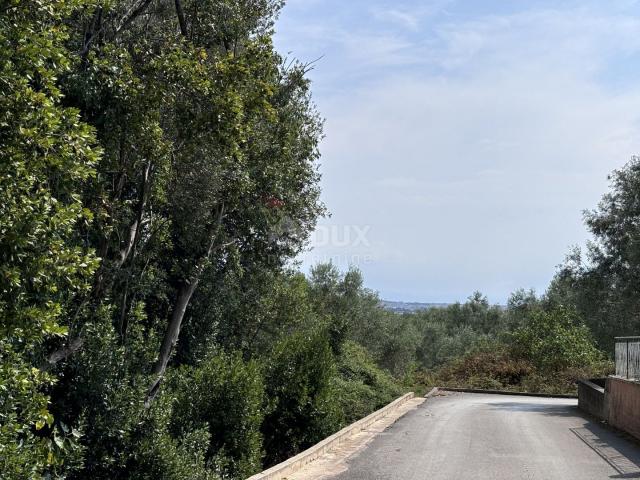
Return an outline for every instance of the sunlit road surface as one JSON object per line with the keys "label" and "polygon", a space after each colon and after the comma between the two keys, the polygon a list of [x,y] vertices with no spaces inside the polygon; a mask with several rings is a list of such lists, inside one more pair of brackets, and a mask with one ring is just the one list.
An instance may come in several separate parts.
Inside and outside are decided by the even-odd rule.
{"label": "sunlit road surface", "polygon": [[640,478],[640,448],[626,439],[578,413],[576,400],[477,394],[448,393],[444,396],[431,398],[375,438],[366,448],[347,460],[347,470],[330,478],[334,480],[409,480],[413,479],[436,480],[514,480],[518,479],[537,480],[597,480],[613,478]]}

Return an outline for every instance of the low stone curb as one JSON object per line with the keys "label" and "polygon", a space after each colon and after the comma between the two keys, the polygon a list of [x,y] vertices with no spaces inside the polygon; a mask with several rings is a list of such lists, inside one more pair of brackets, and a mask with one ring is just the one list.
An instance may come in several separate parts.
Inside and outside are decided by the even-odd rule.
{"label": "low stone curb", "polygon": [[443,387],[439,387],[439,391],[445,391],[467,393],[494,394],[499,395],[522,396],[550,398],[555,398],[578,399],[577,395],[555,394],[538,393],[520,392],[515,392],[500,390],[491,390],[479,389],[465,388]]}
{"label": "low stone curb", "polygon": [[414,397],[414,393],[410,392],[400,397],[384,407],[346,427],[299,454],[262,472],[249,477],[247,480],[279,480],[283,478],[288,474],[295,473],[305,465],[311,462],[329,450],[335,447],[354,434],[365,429],[378,420],[384,417],[390,412],[396,409]]}

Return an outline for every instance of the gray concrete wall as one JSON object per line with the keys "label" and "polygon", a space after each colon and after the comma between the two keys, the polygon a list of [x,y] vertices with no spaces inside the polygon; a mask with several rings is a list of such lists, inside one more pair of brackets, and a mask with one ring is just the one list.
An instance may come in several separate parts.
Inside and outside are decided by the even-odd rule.
{"label": "gray concrete wall", "polygon": [[627,432],[640,440],[640,382],[632,381],[620,378],[612,377],[607,378],[605,393],[606,399],[606,406],[608,410],[608,423],[613,426]]}
{"label": "gray concrete wall", "polygon": [[578,383],[578,405],[580,409],[593,416],[601,420],[607,420],[608,417],[606,409],[605,396],[605,389],[592,380],[580,380]]}

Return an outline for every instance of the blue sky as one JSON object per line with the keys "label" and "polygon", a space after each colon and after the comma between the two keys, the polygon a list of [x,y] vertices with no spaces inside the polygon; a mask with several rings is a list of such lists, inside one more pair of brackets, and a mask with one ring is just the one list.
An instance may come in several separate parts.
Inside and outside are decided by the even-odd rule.
{"label": "blue sky", "polygon": [[333,216],[321,221],[311,243],[311,250],[301,257],[303,270],[316,262],[331,260],[343,269],[352,263],[363,271],[367,285],[387,299],[419,301],[462,301],[477,288],[495,302],[503,302],[515,288],[534,288],[541,294],[571,246],[584,244],[588,236],[582,222],[582,210],[594,207],[608,187],[607,174],[640,152],[640,2],[629,0],[586,1],[448,0],[393,2],[374,0],[289,0],[276,26],[276,46],[282,54],[307,62],[320,58],[311,74],[315,102],[326,121],[322,151],[323,199]]}

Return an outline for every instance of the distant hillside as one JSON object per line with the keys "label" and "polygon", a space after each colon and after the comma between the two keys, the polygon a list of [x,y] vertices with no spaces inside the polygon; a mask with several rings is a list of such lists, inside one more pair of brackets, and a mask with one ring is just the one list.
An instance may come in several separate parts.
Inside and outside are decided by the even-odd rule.
{"label": "distant hillside", "polygon": [[447,303],[431,303],[411,302],[393,301],[385,300],[381,300],[381,304],[385,309],[396,312],[411,312],[435,308],[445,308],[451,304]]}

